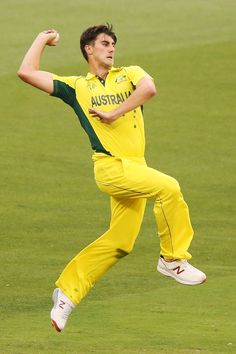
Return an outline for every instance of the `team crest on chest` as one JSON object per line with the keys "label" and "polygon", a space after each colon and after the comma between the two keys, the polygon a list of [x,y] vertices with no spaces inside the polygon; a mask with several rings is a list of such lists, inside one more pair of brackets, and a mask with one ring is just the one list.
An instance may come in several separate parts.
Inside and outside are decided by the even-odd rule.
{"label": "team crest on chest", "polygon": [[126,75],[121,75],[117,77],[115,81],[118,85],[120,83],[126,81],[127,81],[127,79]]}

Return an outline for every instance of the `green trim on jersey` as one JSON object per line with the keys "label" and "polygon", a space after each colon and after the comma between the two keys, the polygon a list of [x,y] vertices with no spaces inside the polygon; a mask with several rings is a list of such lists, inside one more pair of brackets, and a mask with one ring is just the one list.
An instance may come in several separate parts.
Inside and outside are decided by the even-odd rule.
{"label": "green trim on jersey", "polygon": [[104,148],[97,136],[87,117],[86,116],[77,100],[75,100],[75,103],[73,107],[80,121],[81,126],[82,126],[88,135],[89,137],[92,148],[94,150],[97,152],[104,153],[108,155],[111,155],[111,153]]}
{"label": "green trim on jersey", "polygon": [[62,100],[73,108],[79,120],[81,125],[88,135],[93,150],[97,152],[102,153],[109,155],[111,155],[111,153],[104,148],[94,130],[89,121],[87,117],[77,100],[76,97],[75,89],[74,89],[65,83],[58,80],[54,80],[54,91],[51,95],[53,96],[60,97]]}

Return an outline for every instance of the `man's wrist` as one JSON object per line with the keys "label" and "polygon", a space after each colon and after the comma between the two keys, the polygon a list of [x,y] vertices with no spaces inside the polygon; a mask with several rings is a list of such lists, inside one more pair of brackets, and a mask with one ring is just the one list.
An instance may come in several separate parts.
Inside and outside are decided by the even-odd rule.
{"label": "man's wrist", "polygon": [[120,111],[120,107],[117,108],[112,111],[111,112],[111,120],[114,121],[119,118],[123,115]]}

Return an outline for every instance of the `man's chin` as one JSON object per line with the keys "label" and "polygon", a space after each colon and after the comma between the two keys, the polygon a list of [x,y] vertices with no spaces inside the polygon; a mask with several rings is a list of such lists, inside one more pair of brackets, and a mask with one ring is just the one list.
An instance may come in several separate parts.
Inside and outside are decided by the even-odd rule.
{"label": "man's chin", "polygon": [[107,63],[109,62],[105,63],[104,62],[104,66],[106,69],[110,69],[113,65],[113,61],[111,62]]}

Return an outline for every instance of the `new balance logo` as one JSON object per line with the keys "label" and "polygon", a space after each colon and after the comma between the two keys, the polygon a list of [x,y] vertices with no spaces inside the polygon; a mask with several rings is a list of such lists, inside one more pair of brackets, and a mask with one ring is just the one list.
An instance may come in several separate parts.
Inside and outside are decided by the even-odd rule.
{"label": "new balance logo", "polygon": [[181,270],[180,266],[178,266],[172,270],[177,272],[175,273],[178,275],[182,273],[183,271],[184,273],[184,269]]}
{"label": "new balance logo", "polygon": [[60,302],[59,307],[63,309],[64,309],[64,305],[66,304],[64,301],[60,300]]}

